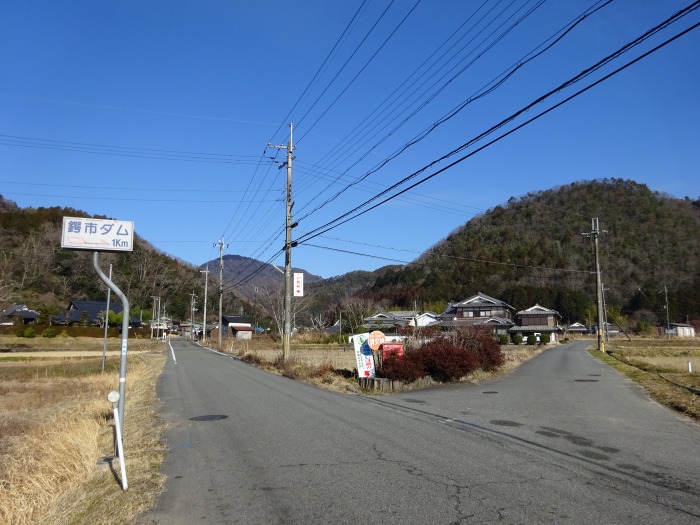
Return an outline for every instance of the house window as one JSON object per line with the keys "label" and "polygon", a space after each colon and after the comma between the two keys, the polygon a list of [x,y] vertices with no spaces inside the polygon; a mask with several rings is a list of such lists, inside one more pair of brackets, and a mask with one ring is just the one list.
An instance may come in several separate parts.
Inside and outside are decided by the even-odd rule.
{"label": "house window", "polygon": [[491,315],[491,310],[489,309],[484,309],[479,312],[480,317],[490,317]]}

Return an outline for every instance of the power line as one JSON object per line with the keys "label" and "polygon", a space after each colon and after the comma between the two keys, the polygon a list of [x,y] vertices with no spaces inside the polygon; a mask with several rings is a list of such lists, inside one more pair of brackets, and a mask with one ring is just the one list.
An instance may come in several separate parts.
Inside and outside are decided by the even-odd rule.
{"label": "power line", "polygon": [[612,60],[697,8],[700,2],[695,2],[639,37],[562,84],[519,110],[497,124],[427,165],[411,174],[379,194],[333,220],[313,230],[298,240],[299,244],[304,242],[351,220],[397,197],[456,165],[563,105],[641,60],[698,27],[698,23],[668,39],[657,46],[549,108],[484,145],[420,180],[408,187],[388,197],[377,204],[368,208],[365,207],[440,162],[449,158],[480,141],[493,133],[533,107],[543,102],[550,97],[586,77]]}

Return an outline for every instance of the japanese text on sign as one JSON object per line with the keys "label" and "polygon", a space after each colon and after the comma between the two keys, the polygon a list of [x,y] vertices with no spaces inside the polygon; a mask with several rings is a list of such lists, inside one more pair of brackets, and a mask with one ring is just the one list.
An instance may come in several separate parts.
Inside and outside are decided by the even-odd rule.
{"label": "japanese text on sign", "polygon": [[133,237],[134,231],[133,222],[88,218],[63,217],[63,225],[61,245],[63,248],[99,251],[133,251]]}
{"label": "japanese text on sign", "polygon": [[303,297],[304,293],[304,288],[303,273],[293,273],[294,281],[294,291],[293,295],[296,297]]}

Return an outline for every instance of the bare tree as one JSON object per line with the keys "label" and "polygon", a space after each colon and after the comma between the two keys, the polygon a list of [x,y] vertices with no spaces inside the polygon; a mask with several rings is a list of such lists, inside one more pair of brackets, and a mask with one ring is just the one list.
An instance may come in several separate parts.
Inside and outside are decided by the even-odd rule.
{"label": "bare tree", "polygon": [[356,331],[363,323],[365,318],[377,313],[381,306],[380,304],[373,300],[354,296],[347,295],[341,300],[340,305],[342,309],[349,321],[352,331]]}
{"label": "bare tree", "polygon": [[273,285],[269,287],[259,287],[258,295],[256,296],[257,304],[266,315],[274,320],[276,324],[280,338],[283,338],[284,322],[284,293],[282,285]]}
{"label": "bare tree", "polygon": [[317,316],[311,315],[309,316],[312,329],[318,333],[319,338],[323,337],[325,329],[328,327],[329,323],[328,319],[324,317],[323,313],[319,313]]}

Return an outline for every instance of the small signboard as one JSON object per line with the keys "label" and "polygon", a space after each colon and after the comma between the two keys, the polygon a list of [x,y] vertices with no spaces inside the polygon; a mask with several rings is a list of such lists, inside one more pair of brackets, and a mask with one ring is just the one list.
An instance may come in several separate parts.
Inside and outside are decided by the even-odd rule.
{"label": "small signboard", "polygon": [[373,355],[368,343],[370,333],[365,333],[363,334],[357,334],[353,336],[353,340],[356,358],[358,377],[375,377],[375,367]]}
{"label": "small signboard", "polygon": [[380,331],[376,330],[369,334],[368,340],[368,344],[371,349],[376,351],[384,344],[386,339],[384,334]]}
{"label": "small signboard", "polygon": [[133,251],[134,225],[132,221],[122,221],[103,219],[68,217],[63,217],[63,224],[61,244],[61,248],[97,251]]}
{"label": "small signboard", "polygon": [[302,273],[293,273],[294,286],[294,290],[293,295],[296,297],[303,297],[304,293],[304,282],[303,278],[304,274]]}

